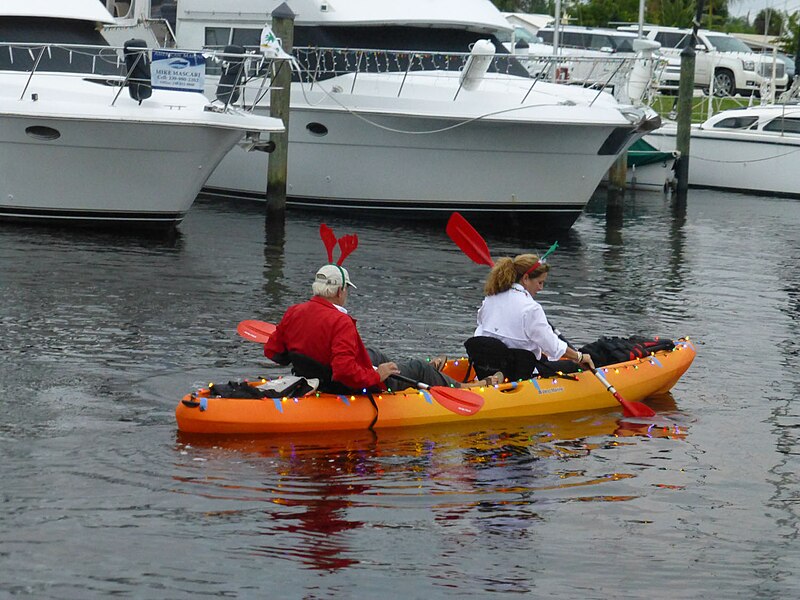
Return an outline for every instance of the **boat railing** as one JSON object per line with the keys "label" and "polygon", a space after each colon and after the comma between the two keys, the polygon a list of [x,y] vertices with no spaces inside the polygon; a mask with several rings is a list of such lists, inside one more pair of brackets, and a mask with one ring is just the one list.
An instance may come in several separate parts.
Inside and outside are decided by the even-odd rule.
{"label": "boat railing", "polygon": [[238,105],[252,107],[260,103],[270,90],[278,70],[292,67],[295,80],[305,82],[312,90],[316,84],[335,77],[350,76],[342,92],[357,93],[360,77],[367,73],[392,74],[390,82],[397,97],[402,97],[410,85],[420,77],[459,78],[453,100],[457,99],[463,89],[477,89],[483,80],[506,85],[509,100],[524,103],[540,81],[591,88],[599,93],[607,90],[625,101],[626,85],[636,58],[630,57],[544,56],[465,52],[390,51],[378,49],[354,49],[309,47],[295,48],[292,59],[266,56],[257,49],[246,49],[244,53],[230,53],[218,48],[195,50],[137,48],[125,50],[121,47],[57,44],[1,43],[0,48],[0,70],[27,71],[28,77],[18,94],[23,99],[34,77],[47,73],[71,74],[85,78],[90,75],[95,81],[112,87],[112,105],[125,87],[146,86],[160,87],[150,79],[150,69],[136,70],[139,65],[153,66],[155,52],[160,60],[185,57],[195,58],[204,84],[195,89],[176,88],[180,91],[206,92],[213,97],[210,86],[227,86],[227,91],[216,90],[216,99],[226,108],[240,98]]}
{"label": "boat railing", "polygon": [[[289,59],[270,57],[249,52],[241,54],[212,50],[187,50],[138,47],[126,49],[122,47],[68,44],[0,43],[0,71],[24,72],[27,76],[19,90],[19,100],[24,99],[35,77],[46,77],[54,74],[92,80],[110,87],[111,105],[115,103],[124,88],[136,85],[148,87],[159,87],[160,83],[153,78],[151,68],[154,62],[157,51],[168,58],[195,57],[196,61],[184,61],[183,65],[196,62],[201,70],[202,78],[207,73],[229,72],[227,83],[213,79],[214,85],[227,85],[227,90],[223,94],[217,93],[217,101],[222,103],[226,109],[232,100],[256,79],[262,94],[269,90],[270,82],[279,68],[288,68]],[[205,81],[193,89],[181,86],[186,78],[179,73],[175,78],[179,85],[162,88],[188,92],[205,92]]]}
{"label": "boat railing", "polygon": [[[451,79],[459,77],[459,87],[454,96],[455,100],[464,86],[469,88],[470,82],[465,74],[471,72],[475,89],[480,79],[508,84],[508,94],[518,94],[518,102],[524,103],[539,81],[590,88],[599,92],[608,91],[624,102],[629,102],[627,85],[637,57],[612,55],[600,57],[575,54],[555,57],[549,56],[498,54],[478,54],[474,52],[437,52],[410,50],[390,50],[363,48],[295,47],[292,54],[293,81],[308,84],[308,90],[313,90],[316,84],[335,78],[351,76],[345,86],[337,86],[337,93],[358,93],[360,78],[364,73],[390,75],[396,84],[396,96],[401,97],[416,77],[424,77],[426,81],[437,74]],[[206,74],[210,77],[220,76],[232,60],[243,60],[248,89],[255,87],[259,96],[270,89],[270,81],[265,82],[260,78],[273,79],[277,69],[286,66],[281,63],[267,60],[257,47],[244,46],[245,55],[226,54],[221,46],[209,46],[202,51],[210,57],[206,64]],[[247,100],[250,106],[261,100]],[[650,89],[655,90],[657,85],[651,84]],[[473,67],[480,65],[480,72]]]}
{"label": "boat railing", "polygon": [[[347,89],[336,90],[356,93],[360,75],[364,73],[393,75],[397,82],[396,97],[402,97],[405,89],[418,76],[423,76],[429,81],[432,74],[438,73],[447,78],[459,77],[461,87],[469,82],[462,76],[470,70],[470,61],[481,62],[481,72],[472,76],[476,81],[484,79],[515,84],[509,88],[520,93],[519,102],[524,103],[536,84],[541,81],[607,91],[627,102],[627,86],[636,58],[629,56],[611,56],[605,57],[574,55],[554,57],[547,56],[496,54],[485,55],[466,52],[432,52],[422,51],[343,48],[300,47],[294,49],[294,80],[309,84],[309,90],[318,82],[348,75],[352,76]],[[265,71],[258,66],[259,52],[253,51],[248,73],[251,78]],[[208,74],[219,73],[220,67],[208,62]],[[220,50],[211,48],[214,53]]]}
{"label": "boat railing", "polygon": [[538,81],[545,81],[611,90],[622,85],[629,74],[634,61],[628,57],[610,57],[600,60],[596,57],[576,56],[549,57],[545,56],[501,54],[479,54],[467,52],[436,52],[405,50],[390,51],[379,49],[353,49],[312,47],[294,48],[302,80],[311,84],[342,75],[353,74],[353,79],[350,92],[354,92],[359,74],[366,73],[396,74],[401,79],[397,94],[401,97],[405,84],[421,71],[428,75],[433,71],[452,74],[466,72],[471,61],[480,61],[483,74],[489,79],[498,74],[533,80],[530,85]]}

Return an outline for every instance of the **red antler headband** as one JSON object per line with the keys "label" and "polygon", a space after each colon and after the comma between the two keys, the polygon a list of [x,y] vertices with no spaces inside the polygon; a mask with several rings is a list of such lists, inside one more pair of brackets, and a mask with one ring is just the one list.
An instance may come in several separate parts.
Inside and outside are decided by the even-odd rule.
{"label": "red antler headband", "polygon": [[558,243],[556,240],[551,246],[544,254],[540,259],[535,262],[533,266],[526,271],[523,276],[525,275],[529,275],[542,265],[546,263],[546,258],[557,249]]}
{"label": "red antler headband", "polygon": [[[358,238],[356,234],[349,234],[337,239],[332,229],[322,222],[319,230],[321,238],[326,249],[329,264],[339,267],[342,277],[342,285],[346,286],[346,280],[343,269],[341,266],[344,261],[358,246]],[[333,250],[338,243],[340,250],[340,258],[334,265],[333,260]]]}
{"label": "red antler headband", "polygon": [[333,265],[333,251],[337,243],[337,240],[333,231],[330,227],[323,223],[321,223],[319,231],[321,239],[326,249],[329,263]]}
{"label": "red antler headband", "polygon": [[339,259],[336,265],[341,266],[344,261],[358,246],[358,238],[356,234],[347,234],[338,239],[341,254]]}

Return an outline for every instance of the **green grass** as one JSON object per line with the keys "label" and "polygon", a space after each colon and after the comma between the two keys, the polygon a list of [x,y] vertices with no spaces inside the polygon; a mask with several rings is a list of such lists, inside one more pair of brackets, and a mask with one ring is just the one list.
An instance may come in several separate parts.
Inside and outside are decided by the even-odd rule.
{"label": "green grass", "polygon": [[[675,115],[671,113],[678,97],[676,96],[657,95],[651,105],[653,109],[666,119],[675,118]],[[746,107],[749,103],[749,98],[736,97],[738,98],[712,98],[712,115],[724,110],[734,108]],[[692,104],[692,122],[697,123],[705,121],[708,117],[708,112],[709,100],[708,96],[694,96]],[[755,98],[754,103],[759,102]]]}

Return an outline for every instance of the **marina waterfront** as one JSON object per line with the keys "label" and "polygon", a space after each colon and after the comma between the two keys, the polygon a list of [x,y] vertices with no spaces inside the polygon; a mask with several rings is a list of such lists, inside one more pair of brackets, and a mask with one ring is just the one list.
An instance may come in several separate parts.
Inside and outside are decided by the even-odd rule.
{"label": "marina waterfront", "polygon": [[[800,202],[692,189],[684,209],[659,193],[630,194],[620,214],[607,217],[604,195],[596,196],[570,232],[560,236],[547,286],[539,297],[553,322],[577,344],[607,335],[691,336],[698,358],[670,395],[654,399],[655,423],[626,421],[619,410],[531,421],[484,422],[465,420],[459,426],[305,436],[197,439],[177,433],[173,411],[181,395],[206,382],[287,372],[264,360],[260,347],[236,336],[236,323],[251,318],[277,322],[288,305],[308,298],[312,275],[326,257],[317,229],[323,219],[339,234],[358,233],[360,245],[346,263],[356,284],[349,306],[365,341],[398,358],[443,353],[457,357],[473,330],[486,270],[470,262],[445,235],[443,226],[289,213],[284,233],[264,229],[263,204],[197,200],[177,234],[161,239],[0,224],[0,321],[3,325],[0,408],[0,598],[260,598],[422,598],[515,596],[561,598],[794,598],[800,579],[800,528],[798,335],[800,331]],[[495,256],[547,248],[555,240],[508,233],[475,221]]]}

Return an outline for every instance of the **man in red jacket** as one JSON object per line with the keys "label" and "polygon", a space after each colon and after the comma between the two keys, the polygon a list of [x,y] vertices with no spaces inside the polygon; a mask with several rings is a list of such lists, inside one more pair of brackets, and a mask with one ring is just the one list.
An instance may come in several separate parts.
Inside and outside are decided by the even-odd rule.
{"label": "man in red jacket", "polygon": [[348,314],[344,307],[348,297],[348,288],[357,288],[351,281],[347,270],[339,265],[329,264],[318,269],[312,287],[313,297],[306,302],[289,307],[272,335],[263,348],[266,357],[280,364],[289,364],[288,353],[293,351],[332,368],[332,380],[354,390],[377,388],[403,389],[409,385],[396,380],[385,381],[397,373],[429,385],[462,386],[458,382],[445,375],[426,362],[418,360],[410,360],[398,365],[380,352],[366,349],[356,327],[356,320]]}

